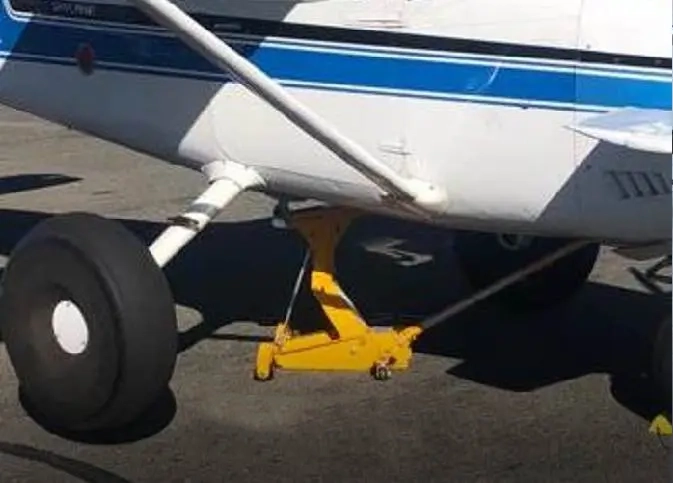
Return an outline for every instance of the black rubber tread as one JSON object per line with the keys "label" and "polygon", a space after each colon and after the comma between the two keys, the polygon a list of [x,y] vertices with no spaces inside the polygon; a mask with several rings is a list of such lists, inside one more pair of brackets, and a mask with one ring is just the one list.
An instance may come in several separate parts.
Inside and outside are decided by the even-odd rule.
{"label": "black rubber tread", "polygon": [[[178,342],[176,315],[168,282],[144,245],[120,223],[91,214],[72,213],[55,216],[39,224],[15,248],[4,272],[2,302],[0,306],[0,327],[23,394],[35,411],[51,425],[68,430],[99,430],[120,427],[132,421],[152,404],[170,382],[176,362]],[[90,341],[85,353],[69,355],[58,346],[51,327],[51,313],[58,300],[65,297],[74,301],[84,313],[90,330]]]}
{"label": "black rubber tread", "polygon": [[[583,286],[592,271],[599,253],[600,244],[590,244],[562,258],[538,272],[514,284],[489,298],[490,302],[517,312],[544,310],[569,299]],[[568,244],[570,240],[553,238],[535,237],[527,248],[515,251],[509,250],[500,245],[495,234],[490,233],[465,231],[456,234],[454,248],[460,266],[466,279],[475,290],[481,289]]]}

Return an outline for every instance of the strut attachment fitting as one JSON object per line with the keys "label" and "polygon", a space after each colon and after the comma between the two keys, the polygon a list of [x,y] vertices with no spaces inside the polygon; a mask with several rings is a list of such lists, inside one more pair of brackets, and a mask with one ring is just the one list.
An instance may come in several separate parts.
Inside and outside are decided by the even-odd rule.
{"label": "strut attachment fitting", "polygon": [[331,326],[329,330],[297,335],[292,329],[290,320],[283,321],[276,328],[274,341],[260,344],[257,355],[255,377],[259,380],[271,380],[275,368],[294,370],[348,371],[369,371],[377,379],[389,379],[393,370],[408,369],[412,355],[411,344],[420,333],[422,328],[416,326],[396,327],[377,330],[367,325],[339,285],[335,277],[335,252],[339,242],[351,223],[359,216],[357,212],[342,208],[320,208],[293,215],[290,223],[293,228],[297,229],[308,244],[313,264],[311,275],[311,290]]}

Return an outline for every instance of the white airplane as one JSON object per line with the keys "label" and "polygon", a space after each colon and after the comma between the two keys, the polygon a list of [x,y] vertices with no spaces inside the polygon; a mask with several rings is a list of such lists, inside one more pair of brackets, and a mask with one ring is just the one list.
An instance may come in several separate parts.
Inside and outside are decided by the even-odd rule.
{"label": "white airplane", "polygon": [[[602,243],[641,257],[670,255],[671,225],[671,0],[176,0],[2,0],[0,19],[0,103],[203,173],[205,190],[148,248],[115,222],[88,213],[57,215],[36,226],[15,248],[4,272],[1,312],[2,335],[22,390],[36,412],[61,429],[88,431],[118,427],[138,417],[171,380],[176,360],[177,330],[173,300],[162,270],[229,202],[247,190],[262,191],[280,199],[278,213],[303,233],[313,254],[312,289],[335,330],[296,335],[286,319],[278,326],[275,342],[259,346],[256,377],[268,380],[275,369],[371,370],[378,379],[410,364],[412,340],[423,330],[486,297],[524,309],[545,308],[568,298],[586,281]],[[334,280],[333,251],[343,230],[359,213],[376,213],[458,230],[456,251],[476,294],[432,318],[406,327],[372,330]],[[663,322],[652,351],[653,375],[667,398],[671,389],[671,318]],[[306,212],[291,212],[290,200],[312,199],[328,206]],[[465,247],[479,247],[479,259],[467,257]]]}

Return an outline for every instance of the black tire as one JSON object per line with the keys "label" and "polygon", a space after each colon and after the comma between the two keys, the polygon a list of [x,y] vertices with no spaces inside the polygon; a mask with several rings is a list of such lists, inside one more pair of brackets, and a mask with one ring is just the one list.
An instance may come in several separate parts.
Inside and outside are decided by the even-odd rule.
{"label": "black tire", "polygon": [[[562,258],[545,268],[493,295],[487,300],[499,306],[515,312],[524,312],[544,310],[567,300],[583,286],[592,271],[599,253],[600,244],[590,244]],[[563,239],[536,237],[530,238],[528,246],[514,250],[503,247],[495,234],[478,232],[458,232],[454,241],[454,250],[466,279],[475,290],[479,290],[549,254],[571,241]]]}
{"label": "black tire", "polygon": [[655,337],[652,355],[652,374],[654,383],[658,393],[669,412],[671,411],[673,378],[673,362],[672,351],[673,325],[671,315],[662,321]]}
{"label": "black tire", "polygon": [[[22,395],[34,415],[52,427],[70,431],[92,431],[118,428],[131,422],[152,405],[167,387],[175,367],[178,340],[176,315],[168,282],[146,247],[119,223],[90,214],[74,213],[53,217],[39,224],[19,244],[13,252],[5,270],[0,308],[0,325],[9,356],[18,378]],[[88,328],[88,343],[82,352],[66,351],[59,343],[52,328],[53,311],[63,299],[71,301],[81,310]],[[70,318],[63,327],[75,327]]]}

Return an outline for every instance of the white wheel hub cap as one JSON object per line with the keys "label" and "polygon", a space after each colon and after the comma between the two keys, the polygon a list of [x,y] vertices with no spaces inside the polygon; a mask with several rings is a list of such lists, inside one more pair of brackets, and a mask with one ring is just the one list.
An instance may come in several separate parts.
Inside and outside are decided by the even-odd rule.
{"label": "white wheel hub cap", "polygon": [[52,329],[57,341],[62,349],[69,354],[74,355],[81,354],[86,349],[89,339],[89,332],[85,317],[77,306],[77,305],[70,301],[61,301],[56,306],[52,315]]}

